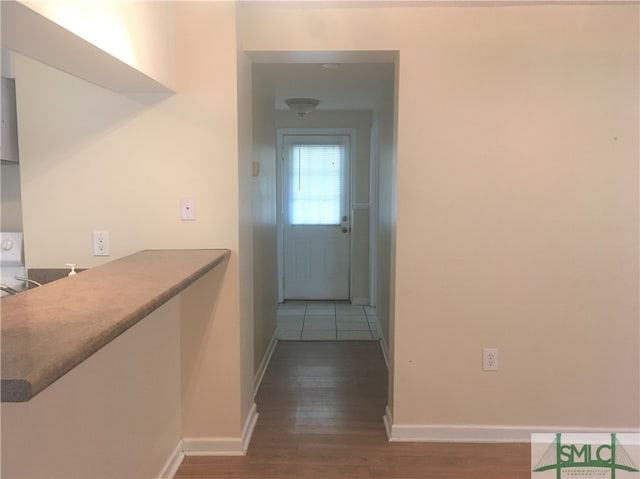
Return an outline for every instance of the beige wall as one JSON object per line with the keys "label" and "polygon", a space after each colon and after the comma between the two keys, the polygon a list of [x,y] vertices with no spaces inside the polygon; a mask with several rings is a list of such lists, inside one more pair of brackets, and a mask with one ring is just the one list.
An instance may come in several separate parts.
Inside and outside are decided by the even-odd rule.
{"label": "beige wall", "polygon": [[[237,124],[238,134],[238,170],[239,252],[240,333],[239,337],[240,357],[241,417],[246,419],[253,404],[255,364],[254,355],[254,313],[257,302],[254,298],[254,248],[255,244],[253,234],[258,219],[254,219],[254,212],[252,197],[255,183],[252,175],[253,151],[252,129],[253,125],[252,72],[251,59],[239,49],[237,55],[237,98],[238,120]],[[257,278],[261,278],[262,272],[258,269]]]}
{"label": "beige wall", "polygon": [[[394,420],[395,425],[428,424],[636,427],[640,426],[638,298],[638,5],[548,5],[484,7],[357,7],[252,4],[244,6],[242,48],[253,51],[398,50],[397,224],[393,330]],[[481,353],[484,345],[500,348],[500,372],[481,372]]]}
{"label": "beige wall", "polygon": [[[183,436],[193,439],[239,439],[253,400],[252,298],[244,283],[252,282],[251,269],[247,246],[252,240],[239,238],[253,220],[239,205],[241,196],[246,199],[250,169],[239,167],[238,156],[246,157],[246,134],[240,138],[237,96],[238,87],[235,12],[233,3],[185,2],[171,6],[176,40],[176,94],[123,94],[104,89],[16,54],[24,224],[26,256],[29,267],[58,267],[70,261],[84,267],[92,267],[145,248],[230,248],[232,253],[224,274],[203,293],[217,298],[215,304],[183,305],[185,318],[207,318],[209,333],[199,336],[197,346],[187,352],[196,370],[184,390],[199,392],[185,395]],[[95,229],[110,231],[111,257],[92,257],[91,238]],[[191,198],[195,201],[196,221],[180,221],[180,198]]]}
{"label": "beige wall", "polygon": [[253,123],[253,160],[259,163],[259,175],[253,178],[252,204],[254,216],[254,346],[254,368],[257,373],[274,336],[276,329],[276,313],[278,298],[277,228],[276,209],[276,141],[274,123],[273,97],[266,85],[256,73],[255,64],[252,73]]}
{"label": "beige wall", "polygon": [[377,178],[375,189],[375,214],[376,254],[375,303],[378,322],[387,347],[391,344],[390,337],[390,315],[392,311],[390,302],[392,289],[391,278],[391,272],[393,268],[393,258],[392,237],[395,226],[395,188],[396,180],[395,173],[396,165],[394,127],[395,112],[394,105],[394,81],[384,87],[373,113],[373,130],[375,134],[377,144],[373,162],[376,169],[373,176]]}
{"label": "beige wall", "polygon": [[241,399],[240,381],[241,365],[239,348],[231,346],[239,343],[240,330],[238,321],[229,312],[224,310],[225,297],[233,293],[228,277],[235,273],[225,264],[216,268],[182,293],[182,298],[180,306],[181,322],[182,414],[182,432],[187,448],[192,447],[189,443],[197,440],[217,437],[228,438],[237,437],[240,425]]}
{"label": "beige wall", "polygon": [[[546,5],[507,7],[436,7],[243,5],[237,46],[235,5],[206,2],[182,2],[172,5],[176,40],[176,95],[121,95],[91,85],[22,57],[16,58],[25,241],[29,266],[57,267],[70,261],[89,268],[105,260],[91,257],[91,231],[104,228],[111,232],[112,259],[142,248],[230,247],[233,253],[223,277],[209,286],[220,293],[215,307],[193,313],[210,317],[214,330],[203,338],[203,395],[192,395],[191,410],[212,414],[207,400],[216,392],[216,415],[186,417],[184,434],[198,437],[239,436],[250,400],[251,315],[255,307],[240,289],[246,279],[252,284],[265,272],[248,271],[257,261],[240,238],[252,214],[268,225],[269,211],[249,213],[240,202],[247,194],[247,180],[246,129],[251,122],[237,93],[245,93],[248,70],[236,50],[399,50],[397,140],[397,227],[394,235],[392,214],[390,246],[397,242],[395,265],[390,259],[390,336],[392,352],[394,424],[474,424],[639,427],[638,222],[638,5]],[[483,346],[500,347],[500,372],[483,374],[479,357]],[[197,221],[179,221],[179,199],[195,198]],[[223,372],[209,360],[224,360],[231,366]]]}
{"label": "beige wall", "polygon": [[158,309],[26,403],[2,403],[2,478],[70,478],[97,479],[110,478],[158,478],[165,463],[174,451],[181,437],[180,376],[180,300],[178,296]]}

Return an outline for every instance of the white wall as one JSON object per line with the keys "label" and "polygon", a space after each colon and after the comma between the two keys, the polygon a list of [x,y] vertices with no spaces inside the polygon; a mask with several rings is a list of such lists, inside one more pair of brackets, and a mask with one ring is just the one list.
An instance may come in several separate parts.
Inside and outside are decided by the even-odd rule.
{"label": "white wall", "polygon": [[[488,425],[639,427],[640,421],[638,274],[638,65],[639,5],[406,6],[352,5],[244,4],[242,47],[250,51],[341,51],[398,50],[399,56],[398,87],[396,264],[390,275],[395,284],[391,297],[393,366],[393,425]],[[499,347],[501,368],[497,374],[481,371],[481,353],[484,346]]]}

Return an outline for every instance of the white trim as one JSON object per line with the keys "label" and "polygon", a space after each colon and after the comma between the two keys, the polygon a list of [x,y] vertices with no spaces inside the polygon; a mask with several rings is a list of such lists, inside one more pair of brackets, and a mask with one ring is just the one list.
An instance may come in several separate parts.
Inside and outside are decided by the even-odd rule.
{"label": "white trim", "polygon": [[383,422],[385,427],[385,431],[388,439],[390,442],[392,439],[392,423],[393,425],[392,413],[388,405],[386,406],[385,407],[385,414],[383,417]]}
{"label": "white trim", "polygon": [[[388,371],[390,370],[389,351],[388,346],[384,337],[380,332],[377,333],[380,337],[380,343],[381,349],[386,366]],[[378,327],[378,331],[381,331],[379,329]]]}
{"label": "white trim", "polygon": [[206,437],[184,438],[182,442],[185,456],[242,456],[246,454],[258,417],[256,404],[254,403],[248,414],[247,418],[245,422],[241,437]]}
{"label": "white trim", "polygon": [[158,476],[158,479],[172,479],[175,475],[185,456],[183,452],[183,447],[181,439],[176,447],[167,460],[161,470]]}
{"label": "white trim", "polygon": [[547,426],[502,426],[480,425],[395,425],[391,423],[390,429],[387,422],[392,421],[391,414],[387,407],[387,413],[384,418],[390,442],[449,442],[480,443],[530,443],[532,433],[554,433],[558,432],[575,433],[607,433],[611,432],[628,433],[637,433],[638,429],[616,428],[593,428],[558,426],[551,427]]}
{"label": "white trim", "polygon": [[248,449],[259,415],[257,411],[257,406],[254,402],[248,414],[243,430],[242,437],[242,454],[245,455]]}
{"label": "white trim", "polygon": [[377,250],[378,214],[379,176],[379,160],[378,123],[376,119],[373,123],[370,129],[370,185],[369,189],[370,219],[369,246],[369,287],[370,305],[375,307],[377,299],[376,294],[377,268]]}
{"label": "white trim", "polygon": [[185,456],[240,456],[244,455],[242,451],[242,441],[240,438],[226,437],[217,438],[209,437],[197,437],[193,438],[183,438],[183,448]]}
{"label": "white trim", "polygon": [[270,361],[272,355],[277,344],[277,331],[274,331],[274,335],[271,339],[266,351],[258,368],[254,377],[254,398],[257,393],[265,373]]}

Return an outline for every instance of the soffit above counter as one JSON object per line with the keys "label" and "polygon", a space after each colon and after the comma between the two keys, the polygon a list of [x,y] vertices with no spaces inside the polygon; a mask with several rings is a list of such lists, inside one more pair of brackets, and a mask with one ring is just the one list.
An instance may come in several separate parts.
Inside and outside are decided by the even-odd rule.
{"label": "soffit above counter", "polygon": [[[153,77],[74,33],[36,11],[35,6],[28,6],[15,0],[1,2],[2,16],[2,45],[8,49],[95,84],[113,91],[126,93],[141,92],[174,93],[172,81]],[[135,46],[132,41],[129,47],[131,60],[136,60]],[[126,39],[131,32],[126,31],[125,25],[120,25]]]}

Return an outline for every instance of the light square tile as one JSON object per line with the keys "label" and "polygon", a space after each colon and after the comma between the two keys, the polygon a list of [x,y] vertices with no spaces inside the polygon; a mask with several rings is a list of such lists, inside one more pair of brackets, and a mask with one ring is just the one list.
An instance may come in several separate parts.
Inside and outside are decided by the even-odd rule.
{"label": "light square tile", "polygon": [[296,314],[297,315],[286,315],[284,316],[278,315],[277,318],[278,323],[287,323],[298,322],[302,323],[304,320],[304,315],[300,315]]}
{"label": "light square tile", "polygon": [[331,314],[331,315],[335,314],[335,305],[332,303],[308,303],[306,310],[307,314],[316,315],[324,315]]}
{"label": "light square tile", "polygon": [[337,324],[337,331],[370,331],[370,327],[366,321],[361,322],[349,321],[338,321]]}
{"label": "light square tile", "polygon": [[335,329],[330,331],[303,331],[301,338],[303,340],[336,340],[336,333]]}
{"label": "light square tile", "polygon": [[367,317],[363,315],[351,315],[353,316],[338,314],[337,313],[336,318],[338,322],[344,321],[353,322],[362,322],[366,323],[367,321]]}
{"label": "light square tile", "polygon": [[309,314],[305,316],[305,321],[310,321],[314,322],[318,321],[318,322],[322,321],[327,322],[335,322],[335,315],[318,315],[316,314],[310,315]]}
{"label": "light square tile", "polygon": [[299,331],[279,331],[277,334],[277,338],[280,340],[300,340],[301,336],[301,332]]}
{"label": "light square tile", "polygon": [[302,322],[296,323],[298,322],[294,323],[278,323],[277,327],[278,331],[296,331],[296,330],[300,332],[303,328],[303,324]]}
{"label": "light square tile", "polygon": [[345,315],[365,315],[364,307],[362,305],[340,304],[335,305],[336,310],[336,314]]}
{"label": "light square tile", "polygon": [[337,336],[339,340],[372,340],[371,331],[337,331]]}
{"label": "light square tile", "polygon": [[294,308],[283,308],[281,307],[277,309],[277,315],[279,316],[300,315],[304,315],[306,311],[306,307],[304,305],[301,307],[297,306]]}
{"label": "light square tile", "polygon": [[335,321],[331,320],[332,321],[305,321],[303,329],[304,331],[315,330],[322,331],[331,330],[335,330],[336,326]]}

